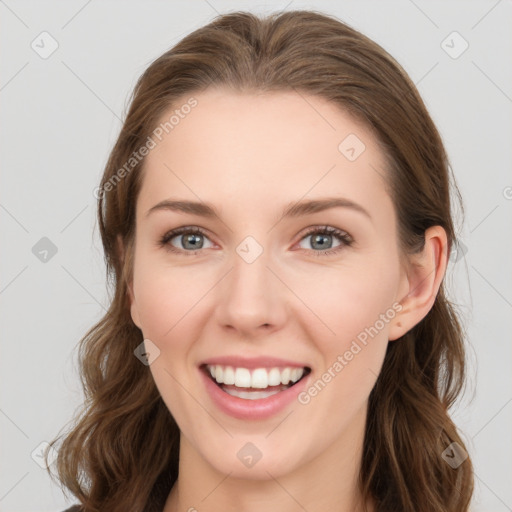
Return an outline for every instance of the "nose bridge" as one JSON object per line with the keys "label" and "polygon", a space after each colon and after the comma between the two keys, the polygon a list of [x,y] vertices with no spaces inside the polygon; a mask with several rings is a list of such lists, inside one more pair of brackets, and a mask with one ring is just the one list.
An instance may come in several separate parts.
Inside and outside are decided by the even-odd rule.
{"label": "nose bridge", "polygon": [[267,267],[270,263],[269,258],[270,251],[254,237],[250,235],[241,241],[235,249],[235,253],[232,259],[233,268],[230,286],[232,290],[232,294],[238,296],[239,301],[243,302],[248,297],[263,299],[271,286],[269,282],[270,273]]}
{"label": "nose bridge", "polygon": [[218,310],[219,320],[223,323],[243,329],[255,328],[264,324],[273,324],[277,322],[279,307],[279,291],[276,287],[275,277],[268,267],[272,265],[269,251],[252,236],[247,236],[237,245],[230,261],[231,270],[227,276],[218,298]]}

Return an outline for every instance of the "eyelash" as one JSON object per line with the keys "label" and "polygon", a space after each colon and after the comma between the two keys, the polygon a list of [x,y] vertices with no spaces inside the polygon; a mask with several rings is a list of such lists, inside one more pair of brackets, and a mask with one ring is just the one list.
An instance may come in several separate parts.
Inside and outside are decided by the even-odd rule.
{"label": "eyelash", "polygon": [[[333,249],[314,251],[316,250],[310,250],[317,256],[328,256],[335,255],[346,247],[350,247],[354,241],[352,237],[346,232],[330,226],[315,226],[309,229],[300,240],[312,234],[326,234],[336,236],[342,243]],[[195,255],[203,249],[199,249],[194,251],[189,251],[178,249],[173,246],[169,243],[171,239],[180,234],[196,234],[208,237],[207,233],[200,228],[196,227],[185,227],[175,229],[168,232],[159,240],[159,245],[170,252],[186,256]]]}

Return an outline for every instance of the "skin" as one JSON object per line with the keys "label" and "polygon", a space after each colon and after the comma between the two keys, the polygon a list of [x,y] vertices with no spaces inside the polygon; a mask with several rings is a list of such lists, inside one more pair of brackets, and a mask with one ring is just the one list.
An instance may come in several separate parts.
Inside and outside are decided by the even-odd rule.
{"label": "skin", "polygon": [[[446,232],[439,225],[427,230],[424,250],[401,265],[394,206],[383,185],[384,158],[370,130],[322,98],[289,92],[260,94],[238,93],[222,89],[212,89],[194,96],[199,104],[146,156],[144,181],[136,204],[136,238],[133,280],[130,284],[131,316],[146,338],[159,347],[160,355],[149,366],[157,387],[180,428],[180,475],[166,502],[164,512],[195,510],[211,512],[233,510],[278,512],[363,511],[357,486],[368,398],[381,369],[388,342],[396,340],[424,318],[433,304],[448,263]],[[295,401],[283,411],[266,420],[243,421],[224,414],[210,401],[197,367],[206,358],[223,355],[274,356],[307,363],[312,369],[312,383],[323,375],[364,329],[372,325],[395,304],[402,307],[334,378],[306,405]],[[284,205],[302,200],[335,196],[348,198],[364,207],[372,219],[350,208],[336,208],[295,218],[280,219]],[[305,235],[306,227],[327,225],[349,233],[355,242],[335,254],[318,256],[314,233]],[[196,255],[187,254],[182,235],[174,236],[171,244],[183,254],[173,254],[157,243],[169,230],[183,226],[199,226],[209,233]],[[213,203],[220,216],[211,218],[162,209],[146,216],[151,207],[168,197]],[[337,148],[348,134],[355,134],[367,147],[355,161],[349,161]],[[249,265],[235,250],[246,236],[253,236],[264,252]],[[240,462],[236,453],[249,441],[262,452],[262,458],[250,469]],[[324,249],[336,249],[343,241],[329,235]]]}

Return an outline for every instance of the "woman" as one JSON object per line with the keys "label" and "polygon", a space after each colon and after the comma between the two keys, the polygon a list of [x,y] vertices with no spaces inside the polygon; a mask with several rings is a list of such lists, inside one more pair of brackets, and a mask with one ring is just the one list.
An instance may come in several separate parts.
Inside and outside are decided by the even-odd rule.
{"label": "woman", "polygon": [[80,500],[83,511],[301,510],[467,512],[473,489],[472,464],[448,411],[463,387],[465,376],[464,340],[456,313],[442,287],[449,254],[456,240],[451,215],[448,163],[442,141],[413,83],[395,60],[373,41],[332,17],[311,11],[294,11],[260,18],[248,13],[229,13],[191,34],[151,64],[137,83],[126,119],[97,191],[99,224],[114,295],[108,314],[83,337],[80,354],[86,401],[74,428],[64,436],[56,464],[61,484]]}

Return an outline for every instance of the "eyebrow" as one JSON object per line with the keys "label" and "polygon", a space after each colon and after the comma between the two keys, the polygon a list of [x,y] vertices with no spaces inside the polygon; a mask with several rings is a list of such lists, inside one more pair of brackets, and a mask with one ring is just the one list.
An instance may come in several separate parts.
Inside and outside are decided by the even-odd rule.
{"label": "eyebrow", "polygon": [[[339,207],[351,209],[364,215],[370,220],[372,220],[370,213],[360,205],[346,198],[335,197],[333,198],[325,198],[296,202],[286,205],[282,213],[282,218],[293,218],[312,214],[330,209]],[[184,200],[167,199],[158,203],[147,211],[146,217],[154,212],[164,210],[175,211],[197,215],[207,218],[218,217],[220,218],[215,207],[209,203]]]}

